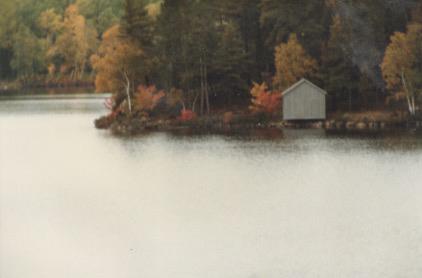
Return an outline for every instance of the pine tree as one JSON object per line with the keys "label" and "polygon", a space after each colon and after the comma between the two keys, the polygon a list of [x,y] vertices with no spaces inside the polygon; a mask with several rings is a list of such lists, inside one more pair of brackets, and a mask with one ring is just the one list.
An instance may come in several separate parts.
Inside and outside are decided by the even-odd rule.
{"label": "pine tree", "polygon": [[125,34],[138,43],[140,47],[147,51],[153,46],[153,25],[152,20],[149,16],[146,7],[147,3],[143,0],[124,0],[124,14],[122,18],[121,28]]}
{"label": "pine tree", "polygon": [[260,4],[260,0],[226,0],[222,1],[220,0],[215,4],[219,9],[220,14],[227,21],[235,25],[240,39],[243,52],[247,55],[248,63],[248,73],[245,77],[250,85],[254,81],[260,81],[262,77],[261,75],[265,68],[266,62],[265,60],[266,56],[273,56],[266,54],[260,20],[261,15]]}
{"label": "pine tree", "polygon": [[210,81],[215,98],[219,101],[226,104],[233,104],[234,100],[242,101],[248,98],[247,92],[249,85],[248,80],[250,76],[249,73],[249,69],[255,65],[250,60],[250,56],[246,52],[239,32],[234,24],[227,23],[219,27],[218,45],[214,53],[210,71]]}
{"label": "pine tree", "polygon": [[291,33],[296,33],[299,41],[304,47],[308,53],[314,57],[320,56],[320,49],[323,41],[325,41],[328,35],[328,27],[330,23],[330,13],[325,0],[286,0],[282,1],[278,0],[261,0],[261,22],[266,35],[266,45],[272,49],[277,45],[286,40]]}
{"label": "pine tree", "polygon": [[331,102],[331,109],[335,110],[341,107],[351,110],[352,108],[353,96],[356,96],[358,89],[358,83],[355,81],[360,79],[359,69],[351,62],[349,50],[342,44],[347,40],[348,31],[342,23],[340,17],[337,15],[333,17],[333,21],[330,30],[330,38],[323,48],[321,60],[321,75],[325,88],[329,94]]}
{"label": "pine tree", "polygon": [[137,45],[137,47],[141,49],[144,54],[143,58],[137,62],[139,66],[139,72],[145,73],[141,76],[137,76],[134,82],[133,90],[140,84],[148,85],[153,82],[152,78],[154,75],[156,60],[156,56],[154,38],[154,27],[152,18],[149,16],[146,8],[147,2],[143,0],[124,0],[124,13],[121,24],[121,35],[126,37],[129,40]]}

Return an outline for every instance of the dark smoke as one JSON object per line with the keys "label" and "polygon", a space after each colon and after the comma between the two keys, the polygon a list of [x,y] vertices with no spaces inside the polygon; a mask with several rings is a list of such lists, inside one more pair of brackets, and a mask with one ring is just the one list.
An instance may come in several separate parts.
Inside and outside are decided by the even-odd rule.
{"label": "dark smoke", "polygon": [[[373,26],[373,22],[368,18],[368,11],[365,11],[365,4],[356,3],[356,1],[338,0],[335,12],[339,14],[350,31],[350,37],[348,41],[344,43],[343,47],[347,52],[352,62],[358,67],[361,72],[374,82],[378,88],[384,88],[384,83],[381,74],[379,65],[381,64],[386,45],[384,41],[377,41],[377,32],[379,31]],[[407,11],[413,7],[417,1],[413,0],[379,0],[379,8],[387,10],[392,14],[402,16],[408,21],[407,15]],[[379,30],[381,33],[385,30]]]}

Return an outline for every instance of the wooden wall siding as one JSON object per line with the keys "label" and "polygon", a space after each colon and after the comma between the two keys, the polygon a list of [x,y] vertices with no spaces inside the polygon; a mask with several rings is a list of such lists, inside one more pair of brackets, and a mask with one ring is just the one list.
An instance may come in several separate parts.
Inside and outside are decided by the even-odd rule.
{"label": "wooden wall siding", "polygon": [[326,98],[325,94],[321,92],[318,88],[306,82],[303,82],[298,86],[288,93],[283,96],[283,120],[320,120],[326,118]]}

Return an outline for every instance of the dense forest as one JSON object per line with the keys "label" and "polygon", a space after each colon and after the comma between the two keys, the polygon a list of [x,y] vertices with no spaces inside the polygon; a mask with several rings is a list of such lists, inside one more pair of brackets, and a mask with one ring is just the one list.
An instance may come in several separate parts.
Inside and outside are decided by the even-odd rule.
{"label": "dense forest", "polygon": [[418,0],[184,0],[141,1],[136,0],[2,0],[0,10],[0,80],[17,80],[22,86],[94,83],[98,92],[114,92],[113,109],[124,103],[128,108],[150,110],[165,96],[168,103],[179,104],[184,108],[203,114],[213,109],[250,103],[251,93],[253,106],[271,111],[279,98],[278,94],[305,76],[329,92],[329,110],[365,110],[383,107],[405,107],[412,114],[416,114],[422,93],[422,2]]}

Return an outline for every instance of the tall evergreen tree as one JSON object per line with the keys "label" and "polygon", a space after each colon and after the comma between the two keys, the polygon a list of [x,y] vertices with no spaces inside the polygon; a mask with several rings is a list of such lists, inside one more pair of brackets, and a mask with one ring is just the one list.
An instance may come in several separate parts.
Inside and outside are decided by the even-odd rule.
{"label": "tall evergreen tree", "polygon": [[255,65],[250,59],[250,55],[244,50],[244,46],[241,37],[240,33],[235,25],[230,23],[220,25],[218,39],[218,44],[213,56],[210,72],[210,81],[214,98],[218,101],[227,104],[233,104],[235,100],[242,101],[248,98],[247,91],[248,93],[249,81],[250,77],[249,73],[249,69]]}
{"label": "tall evergreen tree", "polygon": [[149,16],[146,8],[147,2],[143,0],[124,0],[124,13],[122,19],[121,27],[125,33],[142,47],[145,51],[153,46],[153,25],[152,20]]}
{"label": "tall evergreen tree", "polygon": [[246,53],[248,60],[248,76],[247,74],[248,81],[251,85],[251,81],[261,81],[262,76],[261,75],[265,68],[265,57],[271,57],[266,51],[263,39],[263,36],[260,21],[261,14],[260,5],[260,0],[225,0],[223,1],[217,1],[216,5],[217,5],[222,16],[227,20],[233,22],[236,26],[240,38],[242,43],[243,52]]}
{"label": "tall evergreen tree", "polygon": [[124,13],[121,24],[121,31],[122,35],[127,37],[127,39],[131,40],[144,52],[144,58],[138,62],[139,66],[145,74],[144,76],[139,76],[137,80],[135,80],[135,85],[144,84],[148,85],[152,82],[151,78],[155,67],[155,63],[154,40],[153,30],[154,25],[152,20],[149,16],[146,8],[147,2],[143,0],[124,0]]}
{"label": "tall evergreen tree", "polygon": [[325,0],[315,0],[311,1],[305,0],[261,0],[261,23],[266,35],[266,42],[268,46],[273,49],[277,45],[288,40],[288,36],[292,33],[296,33],[300,42],[311,56],[315,57],[319,57],[322,43],[328,38],[328,29],[330,22],[330,13]]}
{"label": "tall evergreen tree", "polygon": [[336,110],[340,108],[351,110],[358,91],[358,83],[355,81],[360,79],[359,69],[355,66],[351,60],[348,48],[344,47],[343,42],[348,40],[347,36],[348,36],[347,28],[342,23],[340,17],[338,15],[334,16],[332,24],[330,28],[330,38],[324,47],[323,47],[321,59],[321,76],[325,88],[329,94],[329,110]]}

